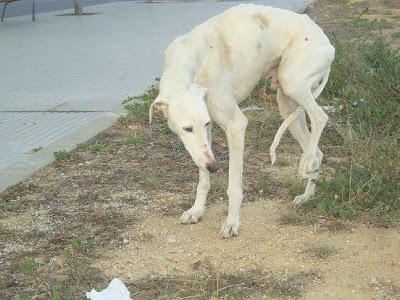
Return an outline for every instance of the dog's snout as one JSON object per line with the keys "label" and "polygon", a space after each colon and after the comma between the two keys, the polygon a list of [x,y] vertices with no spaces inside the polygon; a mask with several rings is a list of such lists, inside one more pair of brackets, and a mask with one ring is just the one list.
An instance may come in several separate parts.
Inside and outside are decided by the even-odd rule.
{"label": "dog's snout", "polygon": [[214,162],[212,163],[208,163],[206,167],[208,171],[212,172],[216,172],[218,170],[219,166],[217,163],[218,162]]}

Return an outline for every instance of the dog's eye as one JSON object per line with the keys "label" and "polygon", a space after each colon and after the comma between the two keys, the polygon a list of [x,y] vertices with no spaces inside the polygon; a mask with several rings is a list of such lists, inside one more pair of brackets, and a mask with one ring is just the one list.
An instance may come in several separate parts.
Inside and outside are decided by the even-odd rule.
{"label": "dog's eye", "polygon": [[210,121],[206,123],[205,126],[206,127],[207,127],[212,123]]}
{"label": "dog's eye", "polygon": [[193,132],[193,127],[189,126],[190,127],[183,127],[184,130],[188,132]]}

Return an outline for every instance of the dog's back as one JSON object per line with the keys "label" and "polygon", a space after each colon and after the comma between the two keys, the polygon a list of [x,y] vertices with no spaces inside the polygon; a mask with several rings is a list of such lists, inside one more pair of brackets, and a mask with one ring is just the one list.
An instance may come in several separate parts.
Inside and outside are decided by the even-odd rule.
{"label": "dog's back", "polygon": [[165,54],[165,69],[175,70],[180,68],[189,69],[195,74],[195,81],[205,87],[213,85],[229,84],[238,102],[242,101],[251,91],[263,75],[279,64],[284,52],[298,40],[302,43],[306,40],[311,39],[313,43],[329,43],[324,33],[307,15],[303,15],[286,10],[267,6],[251,4],[241,4],[231,8],[199,25],[190,32],[174,40],[168,48]]}

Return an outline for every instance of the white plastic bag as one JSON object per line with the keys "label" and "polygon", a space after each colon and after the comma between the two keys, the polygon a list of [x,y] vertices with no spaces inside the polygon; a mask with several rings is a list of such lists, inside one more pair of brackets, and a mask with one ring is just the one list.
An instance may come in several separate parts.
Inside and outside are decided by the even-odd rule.
{"label": "white plastic bag", "polygon": [[87,300],[88,299],[95,300],[132,300],[130,297],[130,293],[126,287],[123,283],[119,278],[114,278],[110,283],[107,288],[99,292],[93,289],[89,292],[86,293]]}

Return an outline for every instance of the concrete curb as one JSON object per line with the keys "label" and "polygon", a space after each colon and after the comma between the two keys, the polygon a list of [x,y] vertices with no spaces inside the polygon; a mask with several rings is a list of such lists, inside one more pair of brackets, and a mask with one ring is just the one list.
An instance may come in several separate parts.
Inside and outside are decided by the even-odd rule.
{"label": "concrete curb", "polygon": [[35,172],[51,163],[54,159],[54,152],[64,150],[69,151],[75,148],[79,143],[83,143],[102,131],[110,127],[118,118],[122,114],[112,113],[105,113],[104,115],[97,118],[86,125],[74,131],[74,132],[44,148],[36,153],[29,154],[26,160],[13,164],[0,172],[0,192],[2,192],[10,186],[22,181],[30,176]]}

